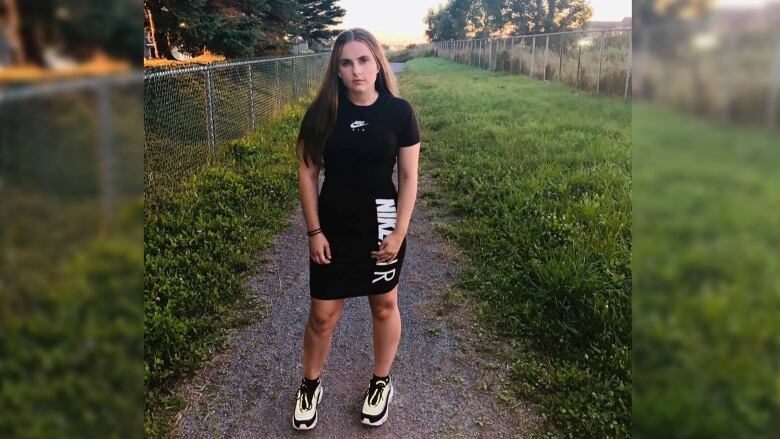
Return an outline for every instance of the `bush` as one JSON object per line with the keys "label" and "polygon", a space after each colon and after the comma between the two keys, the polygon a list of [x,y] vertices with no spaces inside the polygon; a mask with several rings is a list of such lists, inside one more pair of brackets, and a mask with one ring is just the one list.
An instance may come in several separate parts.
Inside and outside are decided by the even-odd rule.
{"label": "bush", "polygon": [[[140,220],[142,208],[141,198],[118,201],[117,229],[112,233],[97,237],[94,228],[84,227],[97,210],[97,203],[69,206],[74,202],[40,198],[28,192],[22,200],[12,197],[6,201],[17,207],[35,205],[40,215],[36,217],[19,216],[26,224],[8,224],[9,243],[21,265],[9,261],[11,271],[0,291],[0,375],[3,384],[0,388],[0,437],[114,437],[117,431],[136,432],[142,420],[141,372],[137,365],[141,361],[143,340],[140,325],[141,317],[138,295],[141,288],[142,250],[140,243]],[[42,241],[32,243],[23,238],[28,232]]]}

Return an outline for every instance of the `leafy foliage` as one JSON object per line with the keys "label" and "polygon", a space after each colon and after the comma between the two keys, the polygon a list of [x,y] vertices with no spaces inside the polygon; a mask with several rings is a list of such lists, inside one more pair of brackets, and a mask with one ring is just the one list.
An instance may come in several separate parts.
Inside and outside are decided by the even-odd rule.
{"label": "leafy foliage", "polygon": [[298,0],[298,17],[297,21],[300,27],[298,33],[308,41],[311,47],[315,47],[319,45],[319,41],[326,40],[335,35],[340,31],[328,28],[339,24],[347,11],[336,4],[337,0]]}
{"label": "leafy foliage", "polygon": [[140,367],[143,344],[139,293],[141,289],[142,269],[141,225],[142,199],[138,197],[118,201],[117,228],[110,234],[95,236],[95,221],[100,206],[94,201],[61,200],[26,192],[5,194],[4,204],[15,212],[12,220],[3,224],[9,259],[0,264],[3,287],[0,291],[0,436],[26,438],[49,437],[116,437],[116,431],[137,432],[142,421],[142,377]]}
{"label": "leafy foliage", "polygon": [[581,28],[592,17],[592,8],[587,0],[450,0],[444,5],[440,6],[437,10],[429,9],[424,19],[426,26],[426,35],[431,42],[470,38],[485,38],[496,35],[528,35],[563,31]]}
{"label": "leafy foliage", "polygon": [[292,0],[195,0],[184,2],[172,0],[145,0],[145,5],[154,21],[156,41],[163,57],[172,58],[171,49],[179,45],[184,51],[197,55],[206,50],[229,57],[249,57],[285,47],[288,43],[284,39],[292,25],[296,10],[296,3]]}
{"label": "leafy foliage", "polygon": [[[20,31],[26,58],[40,65],[44,65],[44,52],[52,47],[57,47],[65,54],[80,60],[86,60],[99,50],[114,57],[133,62],[139,62],[141,55],[138,45],[138,38],[142,31],[142,25],[139,19],[142,12],[140,3],[135,1],[69,0],[51,0],[47,1],[15,1],[20,18]],[[5,1],[3,8],[14,6]]]}

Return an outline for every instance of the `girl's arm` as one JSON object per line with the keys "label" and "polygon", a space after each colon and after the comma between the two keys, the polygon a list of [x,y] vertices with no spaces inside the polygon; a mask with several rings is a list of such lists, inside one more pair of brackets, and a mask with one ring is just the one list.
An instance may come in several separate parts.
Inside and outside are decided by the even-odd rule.
{"label": "girl's arm", "polygon": [[394,232],[399,234],[403,238],[407,233],[417,195],[418,175],[418,165],[420,146],[420,142],[412,146],[399,148],[398,169],[398,201],[396,223]]}
{"label": "girl's arm", "polygon": [[371,252],[371,256],[379,262],[390,262],[395,258],[407,233],[416,198],[418,175],[418,165],[420,142],[412,146],[400,148],[398,162],[398,204],[396,214],[396,224],[393,232],[384,239],[377,250]]}
{"label": "girl's arm", "polygon": [[[314,230],[320,228],[320,223],[318,213],[318,197],[319,175],[320,167],[315,165],[307,166],[302,159],[299,163],[298,175],[299,173],[299,188],[301,205],[307,226],[307,230]],[[323,232],[308,238],[309,242],[310,258],[319,264],[326,264],[330,263],[331,254],[328,242]]]}

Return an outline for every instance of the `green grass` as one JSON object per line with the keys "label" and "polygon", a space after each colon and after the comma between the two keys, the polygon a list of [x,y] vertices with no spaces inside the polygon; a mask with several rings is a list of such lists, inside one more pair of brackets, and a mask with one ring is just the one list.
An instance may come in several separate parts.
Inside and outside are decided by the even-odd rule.
{"label": "green grass", "polygon": [[173,390],[180,378],[194,371],[219,348],[226,329],[248,322],[264,305],[255,302],[245,287],[245,278],[259,251],[271,244],[274,236],[285,224],[298,199],[295,155],[291,150],[304,109],[299,102],[293,108],[260,127],[257,132],[245,139],[221,145],[218,152],[218,165],[204,168],[188,180],[177,196],[165,203],[147,211],[145,226],[145,297],[144,378],[146,389],[145,431],[147,436],[163,436],[169,427],[170,415],[180,409],[184,401]]}
{"label": "green grass", "polygon": [[756,129],[723,127],[655,107],[636,105],[634,109],[634,283],[636,292],[634,302],[634,437],[775,437],[780,429],[780,386],[777,360],[780,356],[780,258],[777,253],[780,246],[780,152],[776,134]]}
{"label": "green grass", "polygon": [[119,437],[118,432],[137,432],[142,420],[142,376],[140,367],[143,346],[139,292],[141,288],[143,250],[141,246],[142,197],[129,197],[118,200],[114,228],[99,234],[100,204],[94,199],[76,201],[46,196],[37,192],[7,191],[3,203],[10,214],[2,220],[3,259],[0,263],[0,396],[0,437],[29,438],[56,437]]}
{"label": "green grass", "polygon": [[512,354],[514,389],[518,395],[534,402],[548,421],[549,435],[575,437],[624,437],[630,435],[631,397],[631,201],[630,106],[618,99],[577,94],[567,88],[527,78],[497,74],[433,58],[408,61],[407,70],[401,77],[402,95],[414,103],[423,132],[421,171],[435,176],[442,192],[432,197],[445,205],[451,221],[444,232],[457,242],[471,261],[459,284],[482,302],[480,318],[525,348]]}

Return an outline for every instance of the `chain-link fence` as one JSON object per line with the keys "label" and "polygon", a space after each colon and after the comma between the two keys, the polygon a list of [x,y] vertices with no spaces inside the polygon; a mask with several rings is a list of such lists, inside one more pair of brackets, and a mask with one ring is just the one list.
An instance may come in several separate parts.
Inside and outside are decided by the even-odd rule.
{"label": "chain-link fence", "polygon": [[[3,225],[30,223],[24,207],[38,206],[36,219],[66,220],[63,207],[80,205],[84,214],[91,218],[78,221],[86,233],[110,229],[119,203],[126,197],[139,199],[142,194],[142,177],[143,158],[141,145],[141,72],[111,77],[82,79],[8,88],[0,92],[0,191],[4,206]],[[16,230],[13,227],[4,227],[4,231]]]}
{"label": "chain-link fence", "polygon": [[678,109],[691,114],[717,120],[775,127],[780,126],[780,34],[775,27],[741,26],[724,28],[711,20],[696,22],[671,22],[637,29],[635,33],[636,63],[636,82],[635,95],[639,99]]}
{"label": "chain-link fence", "polygon": [[[143,274],[143,224],[142,75],[141,71],[120,76],[69,80],[55,80],[29,85],[8,85],[0,93],[0,335],[4,386],[0,386],[0,431],[10,438],[31,430],[49,431],[54,436],[105,436],[118,429],[125,430],[142,422],[142,411],[127,410],[143,401],[143,373],[137,366],[143,359],[142,315],[140,309]],[[83,398],[88,389],[102,389]]]}
{"label": "chain-link fence", "polygon": [[525,75],[538,79],[565,83],[579,89],[599,94],[622,95],[628,100],[631,96],[631,58],[632,44],[630,27],[604,30],[579,31],[496,38],[459,40],[429,43],[427,47],[433,49],[434,55],[456,62],[508,74]]}
{"label": "chain-link fence", "polygon": [[268,120],[279,113],[294,100],[306,95],[320,83],[330,52],[309,55],[235,62],[145,73],[144,81],[144,96],[145,156],[144,185],[147,202],[161,199],[173,192],[181,181],[202,166],[216,160],[218,146],[223,142],[243,137],[254,129],[256,125]]}

